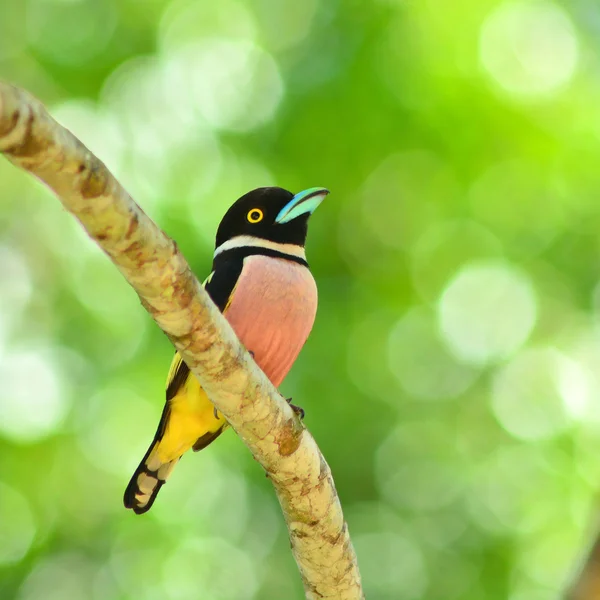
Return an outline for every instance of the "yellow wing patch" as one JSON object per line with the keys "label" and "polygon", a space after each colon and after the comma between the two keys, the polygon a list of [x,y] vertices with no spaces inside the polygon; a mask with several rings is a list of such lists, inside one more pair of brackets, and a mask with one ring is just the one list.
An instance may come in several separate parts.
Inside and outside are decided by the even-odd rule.
{"label": "yellow wing patch", "polygon": [[167,463],[177,458],[192,447],[201,438],[213,440],[227,424],[221,415],[215,414],[215,410],[213,405],[195,377],[190,375],[169,402],[169,412],[162,438],[156,445],[155,449],[161,463]]}
{"label": "yellow wing patch", "polygon": [[212,276],[213,278],[215,272],[213,270],[205,280],[202,285],[204,286],[202,287],[206,287],[206,285],[212,280]]}
{"label": "yellow wing patch", "polygon": [[166,386],[167,390],[170,385],[178,369],[182,362],[182,359],[178,352],[176,352],[170,366],[167,377]]}
{"label": "yellow wing patch", "polygon": [[230,293],[230,294],[226,304],[224,308],[223,313],[224,314],[230,306],[234,297],[235,292],[239,281],[239,277]]}

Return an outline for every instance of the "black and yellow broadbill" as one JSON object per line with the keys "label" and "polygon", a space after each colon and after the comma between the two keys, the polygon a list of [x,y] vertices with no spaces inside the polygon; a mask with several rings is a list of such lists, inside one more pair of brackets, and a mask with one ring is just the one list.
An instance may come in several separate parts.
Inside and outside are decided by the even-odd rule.
{"label": "black and yellow broadbill", "polygon": [[[317,309],[317,288],[307,264],[304,248],[309,217],[329,192],[323,188],[311,188],[295,195],[281,188],[268,187],[255,189],[238,199],[226,213],[218,227],[212,272],[205,282],[206,291],[225,316],[241,341],[274,385],[279,386],[289,371],[312,329]],[[140,515],[150,509],[161,487],[182,455],[191,448],[197,451],[203,449],[219,436],[227,425],[187,366],[176,352],[168,374],[165,406],[153,441],[125,491],[124,505]]]}

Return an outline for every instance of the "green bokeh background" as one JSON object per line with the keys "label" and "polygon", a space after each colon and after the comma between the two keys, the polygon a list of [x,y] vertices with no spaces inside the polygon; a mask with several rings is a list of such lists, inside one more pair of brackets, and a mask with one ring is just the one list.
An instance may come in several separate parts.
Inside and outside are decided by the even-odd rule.
{"label": "green bokeh background", "polygon": [[[324,185],[332,192],[311,221],[307,252],[321,294],[314,332],[281,390],[306,409],[306,423],[331,465],[358,555],[369,600],[546,600],[562,589],[593,530],[600,469],[599,193],[600,179],[600,5],[589,0],[554,3],[544,0],[377,1],[366,3],[338,0],[223,0],[3,0],[0,4],[0,76],[31,90],[112,169],[144,209],[178,244],[201,278],[209,273],[214,232],[230,202],[253,187],[277,184],[294,191]],[[46,189],[2,159],[0,173],[0,598],[23,600],[292,600],[304,596],[270,482],[231,431],[203,453],[184,457],[150,513],[138,518],[121,507],[122,491],[152,436],[163,404],[163,386],[173,349],[117,272]]]}

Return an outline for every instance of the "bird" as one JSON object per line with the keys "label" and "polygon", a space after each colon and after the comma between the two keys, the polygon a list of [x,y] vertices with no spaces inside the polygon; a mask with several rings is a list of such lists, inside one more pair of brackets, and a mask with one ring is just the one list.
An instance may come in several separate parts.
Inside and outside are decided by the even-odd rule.
{"label": "bird", "polygon": [[[209,296],[226,318],[242,343],[275,387],[279,387],[295,361],[310,334],[315,320],[318,300],[317,287],[306,259],[305,248],[309,218],[329,193],[326,188],[314,187],[295,194],[280,187],[261,187],[248,192],[232,204],[223,217],[217,229],[212,271],[203,284]],[[124,506],[139,515],[147,512],[182,455],[189,450],[199,451],[211,444],[228,426],[177,351],[168,372],[166,387],[166,401],[154,439],[132,477],[124,493]]]}

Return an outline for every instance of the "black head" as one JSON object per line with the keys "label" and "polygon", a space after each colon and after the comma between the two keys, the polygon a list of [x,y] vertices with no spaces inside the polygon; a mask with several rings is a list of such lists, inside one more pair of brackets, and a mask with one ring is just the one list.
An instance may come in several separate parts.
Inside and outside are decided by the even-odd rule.
{"label": "black head", "polygon": [[323,188],[311,188],[295,195],[288,191],[278,187],[265,187],[252,190],[237,200],[229,209],[223,218],[219,226],[216,237],[216,247],[237,236],[251,236],[275,242],[304,246],[306,240],[308,219],[313,212],[329,192]]}

